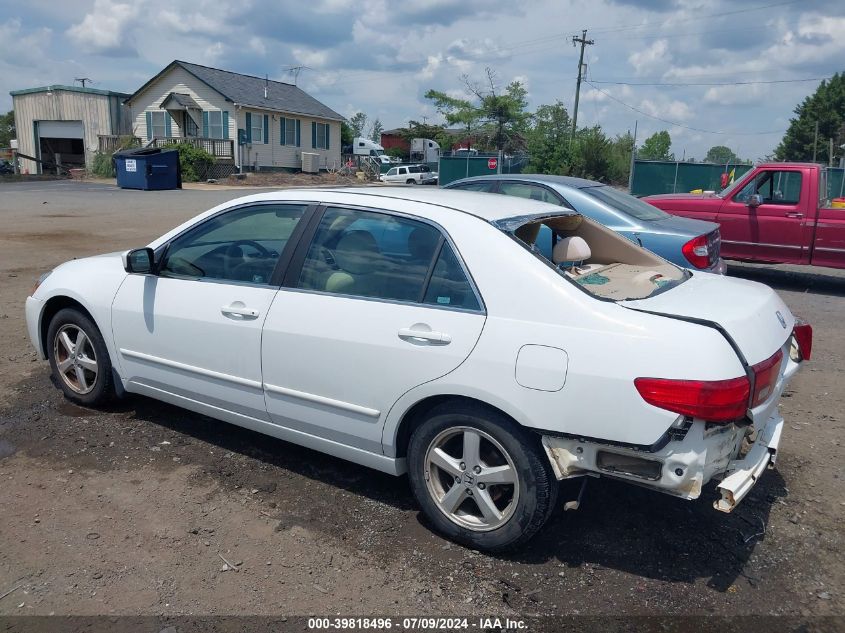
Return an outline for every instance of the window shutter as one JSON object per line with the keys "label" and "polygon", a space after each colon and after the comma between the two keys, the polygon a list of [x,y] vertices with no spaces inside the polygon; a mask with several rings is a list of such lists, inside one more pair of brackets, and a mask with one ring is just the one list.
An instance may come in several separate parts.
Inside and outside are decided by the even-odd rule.
{"label": "window shutter", "polygon": [[245,113],[246,141],[247,143],[251,143],[252,141],[251,113],[249,112]]}
{"label": "window shutter", "polygon": [[208,139],[209,135],[209,114],[206,110],[202,112],[203,118],[203,137]]}
{"label": "window shutter", "polygon": [[329,135],[330,133],[330,124],[325,124],[325,148],[327,151],[330,147]]}
{"label": "window shutter", "polygon": [[297,147],[301,147],[301,120],[297,118],[295,126],[295,134],[296,138],[295,142]]}
{"label": "window shutter", "polygon": [[285,145],[286,118],[282,117],[279,117],[280,131],[280,145]]}
{"label": "window shutter", "polygon": [[150,111],[146,111],[145,115],[146,115],[147,139],[149,141],[153,139],[152,132],[152,114]]}
{"label": "window shutter", "polygon": [[269,144],[269,115],[264,114],[264,118],[263,129],[264,136],[263,140],[264,144]]}
{"label": "window shutter", "polygon": [[229,120],[228,122],[229,115],[228,111],[223,111],[222,116],[222,124],[223,128],[222,131],[222,139],[229,139]]}
{"label": "window shutter", "polygon": [[169,138],[172,136],[171,121],[171,117],[169,112],[165,111],[164,115],[165,121],[165,136]]}
{"label": "window shutter", "polygon": [[317,145],[317,123],[313,121],[311,125],[312,129],[312,143],[311,147],[316,149]]}

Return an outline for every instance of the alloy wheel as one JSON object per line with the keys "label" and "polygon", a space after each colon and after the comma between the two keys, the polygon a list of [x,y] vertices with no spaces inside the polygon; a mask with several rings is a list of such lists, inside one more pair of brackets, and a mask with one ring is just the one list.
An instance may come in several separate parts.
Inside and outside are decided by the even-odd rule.
{"label": "alloy wheel", "polygon": [[438,434],[429,445],[425,457],[425,479],[428,492],[440,511],[453,522],[465,528],[475,531],[490,531],[504,525],[514,513],[519,497],[519,478],[513,461],[502,445],[488,433],[472,427],[451,427]]}
{"label": "alloy wheel", "polygon": [[95,385],[99,371],[99,366],[92,341],[80,327],[74,324],[65,324],[57,331],[54,341],[53,351],[58,374],[66,385],[74,392],[81,395],[91,392]]}

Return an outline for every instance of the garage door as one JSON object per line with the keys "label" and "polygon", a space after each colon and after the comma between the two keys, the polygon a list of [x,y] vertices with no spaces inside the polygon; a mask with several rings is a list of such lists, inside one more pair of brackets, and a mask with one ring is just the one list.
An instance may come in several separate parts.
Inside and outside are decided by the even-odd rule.
{"label": "garage door", "polygon": [[38,133],[41,138],[83,139],[85,134],[82,121],[38,121]]}
{"label": "garage door", "polygon": [[83,167],[85,163],[84,134],[84,129],[82,121],[42,121],[37,121],[37,144],[41,160],[47,163],[40,166],[40,173],[52,172],[56,163],[60,163],[64,167]]}

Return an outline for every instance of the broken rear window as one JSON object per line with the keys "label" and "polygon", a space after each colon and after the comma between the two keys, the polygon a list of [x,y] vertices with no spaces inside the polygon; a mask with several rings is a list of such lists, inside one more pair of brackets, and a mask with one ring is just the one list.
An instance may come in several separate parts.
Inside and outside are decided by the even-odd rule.
{"label": "broken rear window", "polygon": [[589,219],[575,213],[538,217],[517,217],[496,222],[497,227],[514,237],[571,283],[599,298],[617,301],[646,298],[679,285],[689,277],[689,273],[635,244],[626,238]]}

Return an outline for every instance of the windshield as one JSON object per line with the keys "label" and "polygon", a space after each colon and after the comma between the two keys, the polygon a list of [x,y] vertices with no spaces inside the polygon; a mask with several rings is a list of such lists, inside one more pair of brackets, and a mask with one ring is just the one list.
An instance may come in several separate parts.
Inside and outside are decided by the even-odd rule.
{"label": "windshield", "polygon": [[617,190],[609,186],[586,187],[582,191],[594,198],[641,221],[652,221],[661,220],[671,216],[667,213],[626,193]]}

